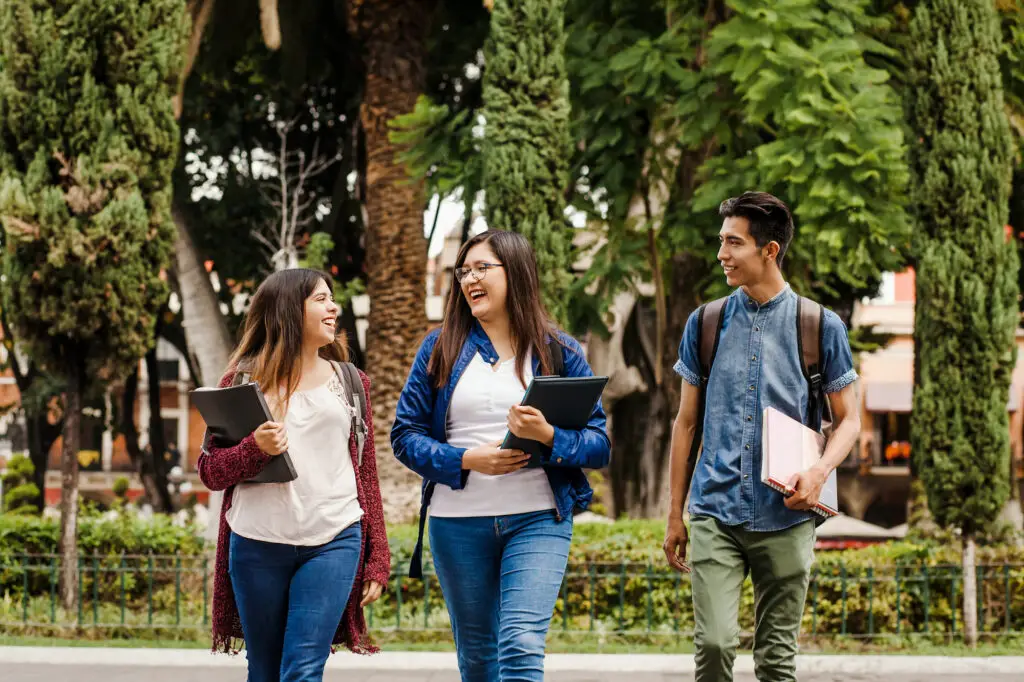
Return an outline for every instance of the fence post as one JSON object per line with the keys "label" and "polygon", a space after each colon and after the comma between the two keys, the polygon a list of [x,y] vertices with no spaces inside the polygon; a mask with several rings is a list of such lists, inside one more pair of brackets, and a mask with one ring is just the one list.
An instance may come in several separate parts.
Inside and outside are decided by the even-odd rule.
{"label": "fence post", "polygon": [[647,633],[650,633],[652,629],[653,609],[652,596],[652,571],[650,562],[648,562],[646,569],[646,582],[647,588],[646,592],[647,624]]}
{"label": "fence post", "polygon": [[78,618],[77,625],[82,626],[84,621],[83,600],[84,591],[83,580],[83,560],[80,554],[77,558],[78,584]]}
{"label": "fence post", "polygon": [[976,586],[977,622],[977,631],[980,635],[985,632],[984,617],[984,579],[985,565],[976,566]]}
{"label": "fence post", "polygon": [[28,566],[28,557],[23,554],[20,558],[23,580],[23,624],[27,625],[28,621],[29,593]]}
{"label": "fence post", "polygon": [[675,606],[673,610],[673,620],[674,632],[677,636],[679,633],[679,612],[681,601],[680,593],[681,575],[679,572],[674,572],[674,584]]}
{"label": "fence post", "polygon": [[402,580],[403,576],[400,572],[396,577],[397,588],[396,591],[396,630],[401,631],[401,618],[403,602],[402,591]]}
{"label": "fence post", "polygon": [[590,602],[590,612],[589,627],[590,631],[594,631],[595,627],[594,622],[596,613],[595,592],[595,568],[593,564],[590,564],[589,569],[589,580]]}
{"label": "fence post", "polygon": [[1010,565],[1003,563],[1004,582],[1005,622],[1004,629],[1009,634],[1011,625],[1011,608],[1012,604],[1011,600],[1010,579]]}
{"label": "fence post", "polygon": [[817,614],[819,601],[820,579],[820,575],[816,566],[812,573],[812,581],[814,587],[812,605],[812,639],[816,639],[817,631]]}
{"label": "fence post", "polygon": [[845,563],[841,563],[840,568],[841,587],[842,593],[842,611],[841,634],[845,636],[847,632],[847,572]]}
{"label": "fence post", "polygon": [[[208,582],[209,578],[208,567],[209,558],[208,555],[204,554],[203,559],[203,622],[204,626],[208,625],[208,603],[209,599],[208,590]],[[371,615],[372,613],[372,606],[371,608]]]}
{"label": "fence post", "polygon": [[50,624],[57,623],[57,559],[55,556],[50,558]]}
{"label": "fence post", "polygon": [[924,596],[923,604],[924,620],[924,631],[926,634],[930,633],[930,585],[928,565],[926,563],[923,568]]}
{"label": "fence post", "polygon": [[94,626],[98,625],[99,586],[99,563],[98,559],[94,554],[92,563],[93,577],[93,606]]}
{"label": "fence post", "polygon": [[569,602],[567,592],[567,586],[570,576],[569,570],[563,576],[561,590],[563,609],[562,628],[563,632],[568,632],[568,622]]}
{"label": "fence post", "polygon": [[873,601],[874,575],[873,566],[868,566],[868,630],[869,638],[874,639],[874,622]]}
{"label": "fence post", "polygon": [[429,625],[429,600],[430,580],[430,576],[428,573],[424,573],[423,579],[424,589],[423,610],[424,608],[424,630],[428,629]]}
{"label": "fence post", "polygon": [[620,599],[618,625],[618,630],[621,632],[623,628],[624,618],[626,578],[626,563],[623,559],[620,569]]}
{"label": "fence post", "polygon": [[181,591],[180,579],[181,575],[181,557],[180,554],[175,556],[175,625],[180,626],[180,613]]}
{"label": "fence post", "polygon": [[151,553],[147,557],[147,562],[148,602],[148,624],[152,626],[153,620],[153,585],[154,581],[153,576],[153,557]]}
{"label": "fence post", "polygon": [[951,601],[950,605],[951,619],[951,634],[955,635],[957,631],[957,611],[958,611],[956,603],[957,599],[957,584],[959,577],[954,573],[951,579]]}
{"label": "fence post", "polygon": [[120,581],[121,601],[121,625],[125,626],[126,610],[126,581],[125,560],[123,555],[122,555],[119,562]]}
{"label": "fence post", "polygon": [[901,571],[901,566],[897,565],[895,578],[896,586],[896,631],[897,635],[900,635],[902,630],[902,616]]}

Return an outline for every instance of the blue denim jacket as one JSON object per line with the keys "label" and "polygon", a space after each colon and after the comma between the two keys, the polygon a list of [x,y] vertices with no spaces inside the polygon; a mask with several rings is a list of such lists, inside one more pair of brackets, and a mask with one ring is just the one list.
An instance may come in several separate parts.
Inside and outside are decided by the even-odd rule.
{"label": "blue denim jacket", "polygon": [[[482,327],[477,322],[469,335],[446,386],[439,390],[427,373],[428,363],[440,333],[439,329],[430,333],[420,347],[398,402],[391,437],[394,454],[403,464],[423,477],[422,513],[429,504],[430,482],[447,485],[456,491],[464,487],[469,473],[462,469],[461,459],[465,449],[447,445],[447,412],[455,387],[474,355],[479,354],[489,363],[496,362],[498,355]],[[559,519],[567,518],[576,510],[585,510],[592,500],[593,492],[582,469],[607,467],[610,457],[610,443],[605,429],[606,417],[599,400],[584,430],[567,430],[556,427],[550,458],[543,466],[553,491]],[[564,375],[570,377],[593,376],[578,341],[565,334],[560,334],[563,348]],[[533,367],[537,373],[539,362],[534,356]]]}
{"label": "blue denim jacket", "polygon": [[[788,286],[773,299],[760,305],[739,288],[730,296],[722,312],[722,332],[707,388],[703,451],[695,469],[690,495],[689,514],[714,517],[726,525],[739,526],[752,531],[780,531],[812,518],[819,519],[813,512],[787,510],[782,494],[760,482],[762,411],[769,406],[815,429],[821,424],[821,414],[807,415],[809,390],[799,353],[796,320],[798,297]],[[836,392],[857,380],[845,325],[835,313],[826,309],[822,341],[822,373],[825,394]],[[689,383],[699,387],[700,365],[697,344],[698,321],[696,312],[688,319],[674,369]]]}

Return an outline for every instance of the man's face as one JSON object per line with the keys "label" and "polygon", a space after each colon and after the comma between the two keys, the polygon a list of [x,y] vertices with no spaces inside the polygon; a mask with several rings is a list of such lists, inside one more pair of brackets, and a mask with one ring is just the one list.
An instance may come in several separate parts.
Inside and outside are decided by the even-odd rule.
{"label": "man's face", "polygon": [[732,287],[739,287],[753,285],[761,281],[774,261],[774,255],[777,251],[777,243],[771,242],[763,248],[759,248],[750,232],[750,223],[746,217],[728,217],[724,221],[719,234],[720,240],[720,247],[717,258],[725,273],[727,282]]}

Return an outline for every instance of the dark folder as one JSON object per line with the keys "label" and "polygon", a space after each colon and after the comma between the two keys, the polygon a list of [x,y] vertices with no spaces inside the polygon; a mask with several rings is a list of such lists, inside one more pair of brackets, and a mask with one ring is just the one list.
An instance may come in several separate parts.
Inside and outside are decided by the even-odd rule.
{"label": "dark folder", "polygon": [[[534,378],[527,390],[521,405],[537,408],[545,417],[550,425],[565,429],[578,430],[585,428],[608,380],[606,376],[574,377],[543,376]],[[542,465],[543,455],[550,449],[541,442],[519,438],[508,432],[502,444],[503,449],[519,449],[531,455],[527,468],[534,468]]]}
{"label": "dark folder", "polygon": [[[200,388],[190,392],[193,401],[207,425],[207,437],[212,437],[220,447],[229,447],[236,444],[252,433],[266,421],[274,421],[261,390],[255,382],[224,388]],[[272,458],[260,473],[245,481],[256,483],[281,483],[296,480],[297,474],[287,451]]]}

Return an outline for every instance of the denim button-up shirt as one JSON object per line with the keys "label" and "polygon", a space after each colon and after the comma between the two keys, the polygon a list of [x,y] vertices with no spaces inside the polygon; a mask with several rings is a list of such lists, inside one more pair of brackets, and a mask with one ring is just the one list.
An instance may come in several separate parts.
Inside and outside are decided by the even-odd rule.
{"label": "denim button-up shirt", "polygon": [[[707,387],[702,454],[696,466],[690,494],[689,514],[714,517],[724,524],[756,531],[780,531],[817,516],[814,512],[787,510],[782,494],[760,482],[762,414],[767,406],[817,429],[822,414],[808,415],[809,386],[802,372],[796,317],[798,297],[788,286],[771,300],[760,305],[739,288],[729,297],[724,307],[720,340]],[[826,309],[822,341],[822,374],[826,395],[838,391],[857,380],[846,329],[840,317]],[[679,350],[679,359],[673,369],[693,386],[700,386],[700,365],[697,344],[698,318],[696,311],[688,320]]]}

